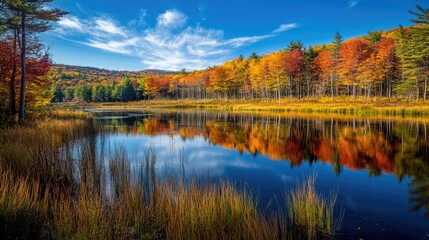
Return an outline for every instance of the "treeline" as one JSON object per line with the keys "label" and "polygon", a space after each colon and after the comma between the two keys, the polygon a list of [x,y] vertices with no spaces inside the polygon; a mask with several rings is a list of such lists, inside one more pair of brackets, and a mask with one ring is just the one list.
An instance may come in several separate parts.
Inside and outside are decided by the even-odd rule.
{"label": "treeline", "polygon": [[57,86],[54,90],[53,102],[65,102],[77,100],[77,101],[92,102],[112,102],[117,101],[126,102],[131,101],[138,100],[142,99],[142,90],[128,78],[124,78],[121,82],[117,83],[115,82],[107,84],[94,84],[90,85],[85,83],[85,84],[76,85],[75,87],[71,86],[67,87],[63,90]]}
{"label": "treeline", "polygon": [[[52,88],[53,94],[52,102],[57,102],[81,101],[86,102],[112,102],[119,101],[124,102],[162,97],[165,98],[171,98],[174,96],[168,91],[162,92],[158,85],[160,81],[164,81],[171,76],[179,76],[185,74],[185,72],[177,73],[158,70],[147,70],[138,72],[124,71],[112,71],[101,69],[63,65],[52,65],[50,73],[50,77],[54,83]],[[152,95],[145,89],[154,91]]]}

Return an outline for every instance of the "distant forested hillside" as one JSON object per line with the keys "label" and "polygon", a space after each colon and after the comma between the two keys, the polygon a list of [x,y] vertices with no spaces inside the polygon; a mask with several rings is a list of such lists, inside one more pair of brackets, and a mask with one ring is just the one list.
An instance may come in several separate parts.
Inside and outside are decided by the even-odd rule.
{"label": "distant forested hillside", "polygon": [[152,69],[140,71],[122,71],[101,69],[92,67],[76,66],[57,64],[51,65],[50,76],[53,81],[54,87],[54,95],[53,102],[72,101],[95,101],[99,102],[104,101],[129,101],[142,99],[143,95],[143,87],[141,81],[151,76],[161,77],[167,74],[176,74],[175,72]]}

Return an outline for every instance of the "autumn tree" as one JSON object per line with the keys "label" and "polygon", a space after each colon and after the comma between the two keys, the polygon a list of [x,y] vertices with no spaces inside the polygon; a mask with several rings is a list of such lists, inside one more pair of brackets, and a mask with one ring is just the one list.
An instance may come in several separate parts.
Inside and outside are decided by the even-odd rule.
{"label": "autumn tree", "polygon": [[365,57],[364,58],[359,66],[358,71],[356,78],[359,82],[363,84],[363,88],[365,91],[365,95],[368,101],[371,96],[371,92],[373,84],[380,83],[381,80],[383,80],[383,73],[381,67],[378,63],[379,63],[379,52],[378,45],[376,41],[371,41],[372,44],[367,45],[367,47],[363,49]]}
{"label": "autumn tree", "polygon": [[242,55],[241,55],[233,61],[234,65],[231,74],[231,78],[233,81],[232,87],[236,92],[237,96],[238,96],[242,98],[246,95],[246,92],[248,87],[246,86],[248,78],[248,61],[244,59]]}
{"label": "autumn tree", "polygon": [[[392,86],[395,75],[395,69],[397,68],[396,45],[395,41],[391,38],[387,38],[381,40],[377,45],[377,50],[376,63],[375,63],[380,71],[379,79],[377,79],[379,83],[380,88],[379,92],[380,96],[383,96],[383,89],[385,89],[386,95],[389,99],[392,94]],[[385,86],[385,88],[382,87]]]}
{"label": "autumn tree", "polygon": [[[9,1],[0,1],[0,9],[1,7],[0,16],[1,26],[0,33],[4,38],[4,45],[2,45],[2,51],[8,58],[8,60],[2,58],[2,67],[3,65],[2,74],[2,78],[7,77],[4,75],[9,75],[8,77],[9,81],[8,85],[9,89],[9,116],[16,116],[16,80],[19,69],[18,68],[19,61],[18,42],[17,44],[20,26],[19,21],[19,11],[11,7],[13,2]],[[8,49],[4,47],[11,47]]]}
{"label": "autumn tree", "polygon": [[50,9],[45,6],[53,0],[34,1],[22,0],[17,3],[18,4],[12,7],[18,7],[20,13],[21,29],[20,27],[21,35],[21,79],[20,102],[19,119],[21,123],[24,119],[25,113],[25,104],[26,80],[26,59],[27,61],[26,52],[27,43],[26,40],[26,33],[31,34],[45,32],[51,28],[50,21],[57,21],[63,16],[68,13],[57,9]]}
{"label": "autumn tree", "polygon": [[352,39],[342,44],[340,50],[340,58],[341,60],[339,66],[339,71],[340,75],[343,79],[345,85],[352,87],[352,93],[353,99],[356,99],[357,93],[357,88],[359,84],[358,80],[360,72],[359,71],[363,64],[363,63],[367,56],[368,50],[367,52],[368,44],[362,40],[356,39]]}
{"label": "autumn tree", "polygon": [[[294,80],[298,78],[302,76],[302,72],[304,67],[304,55],[301,49],[296,48],[296,49],[290,52],[287,52],[285,56],[285,71],[287,75],[288,81],[289,95],[291,99],[293,96],[293,90]],[[295,84],[297,87],[297,94],[299,97],[300,93],[300,88],[301,82],[298,80]]]}
{"label": "autumn tree", "polygon": [[[2,9],[0,19],[3,19],[6,24],[4,25],[4,30],[13,32],[14,52],[16,51],[16,41],[18,37],[18,30],[20,34],[20,45],[19,43],[21,59],[21,78],[19,112],[19,120],[21,123],[24,119],[25,113],[25,99],[27,79],[27,39],[35,35],[35,34],[47,31],[51,28],[50,21],[57,21],[67,13],[58,9],[51,9],[46,7],[48,3],[52,2],[52,0],[35,1],[23,0],[16,0],[12,1],[4,0],[0,2]],[[14,104],[12,100],[10,104]]]}
{"label": "autumn tree", "polygon": [[150,76],[144,79],[144,86],[145,92],[149,97],[154,98],[158,98],[159,96],[159,90],[160,88],[155,79],[155,77],[151,76]]}
{"label": "autumn tree", "polygon": [[268,68],[270,75],[271,81],[275,87],[277,93],[277,97],[280,105],[281,94],[282,90],[285,86],[286,82],[286,63],[285,65],[286,58],[286,54],[283,50],[278,52],[268,54],[267,58],[268,62]]}
{"label": "autumn tree", "polygon": [[[4,40],[0,40],[0,82],[4,86],[3,91],[1,95],[3,98],[1,99],[3,103],[9,102],[8,107],[8,112],[10,116],[15,116],[16,112],[16,80],[18,68],[19,55],[16,50],[17,48],[15,38],[11,42],[9,37]],[[10,96],[7,100],[6,96]]]}
{"label": "autumn tree", "polygon": [[210,71],[209,80],[209,85],[207,88],[208,92],[213,93],[219,98],[222,96],[226,99],[228,98],[228,89],[227,74],[226,70],[224,66],[215,66],[217,67],[213,67]]}
{"label": "autumn tree", "polygon": [[252,87],[252,91],[254,96],[270,100],[271,96],[269,85],[269,80],[268,82],[270,72],[269,71],[269,60],[266,54],[264,56],[256,58],[250,59],[249,66],[249,80]]}
{"label": "autumn tree", "polygon": [[325,94],[325,86],[329,84],[330,86],[330,91],[332,99],[334,98],[334,81],[336,70],[334,55],[331,50],[327,49],[321,51],[315,59],[315,63],[316,67],[318,70],[320,78],[323,80],[322,89],[323,94]]}

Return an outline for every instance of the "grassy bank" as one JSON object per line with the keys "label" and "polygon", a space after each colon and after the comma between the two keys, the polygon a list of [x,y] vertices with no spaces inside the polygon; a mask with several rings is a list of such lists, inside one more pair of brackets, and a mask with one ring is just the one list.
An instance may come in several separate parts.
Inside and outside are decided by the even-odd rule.
{"label": "grassy bank", "polygon": [[65,105],[69,107],[75,107],[79,108],[84,107],[124,108],[186,108],[209,109],[217,109],[235,111],[272,112],[316,113],[362,116],[389,116],[412,117],[429,117],[429,101],[410,101],[407,99],[391,98],[393,99],[381,98],[374,98],[369,101],[363,98],[354,99],[343,97],[338,97],[333,99],[329,98],[284,99],[279,102],[278,100],[267,101],[253,100],[157,100],[122,103],[70,103]]}
{"label": "grassy bank", "polygon": [[313,179],[308,180],[304,186],[298,186],[285,197],[290,200],[288,206],[279,206],[281,210],[271,213],[263,213],[258,206],[257,199],[244,189],[237,189],[233,184],[223,181],[215,185],[206,182],[189,179],[185,182],[181,176],[170,176],[159,180],[155,172],[156,153],[149,150],[139,166],[132,166],[125,152],[117,149],[97,148],[97,139],[102,138],[104,130],[98,128],[86,113],[53,112],[48,119],[29,123],[25,126],[5,128],[0,134],[0,226],[0,239],[185,239],[264,239],[329,238],[338,232],[341,215],[334,215],[335,198],[327,198],[315,191]]}

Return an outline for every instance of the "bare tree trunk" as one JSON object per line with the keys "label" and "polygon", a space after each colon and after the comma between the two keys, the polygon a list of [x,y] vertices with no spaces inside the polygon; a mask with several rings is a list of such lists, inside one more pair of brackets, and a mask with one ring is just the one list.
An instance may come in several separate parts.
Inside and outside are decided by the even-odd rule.
{"label": "bare tree trunk", "polygon": [[419,83],[420,73],[419,75],[416,79],[416,100],[420,99],[419,98],[419,93],[420,95],[419,90]]}
{"label": "bare tree trunk", "polygon": [[371,97],[371,92],[372,84],[370,83],[369,82],[368,89],[367,101],[369,101]]}
{"label": "bare tree trunk", "polygon": [[9,95],[10,99],[9,106],[9,112],[10,116],[15,116],[16,114],[16,97],[15,86],[16,82],[17,62],[16,55],[17,45],[16,40],[17,42],[17,31],[15,28],[14,32],[13,47],[13,67],[10,79],[9,88]]}
{"label": "bare tree trunk", "polygon": [[428,77],[426,74],[425,78],[424,89],[424,100],[426,100],[427,92],[427,87]]}
{"label": "bare tree trunk", "polygon": [[353,100],[357,99],[356,98],[356,89],[357,91],[355,82],[353,79],[353,87],[352,85],[353,91],[352,89],[353,93]]}
{"label": "bare tree trunk", "polygon": [[26,25],[25,21],[26,15],[24,10],[22,10],[21,23],[21,35],[22,33],[21,42],[22,40],[21,47],[21,83],[20,96],[19,117],[19,122],[22,124],[25,117],[25,101],[26,81],[26,62],[25,64],[26,56],[26,42],[25,29]]}
{"label": "bare tree trunk", "polygon": [[307,75],[307,97],[306,95],[307,99],[310,95],[310,80],[311,76]]}
{"label": "bare tree trunk", "polygon": [[279,76],[277,76],[277,86],[278,100],[279,106],[280,104],[281,95],[280,90],[280,83]]}
{"label": "bare tree trunk", "polygon": [[331,97],[333,101],[334,99],[334,89],[333,78],[332,73],[330,77],[331,91]]}

